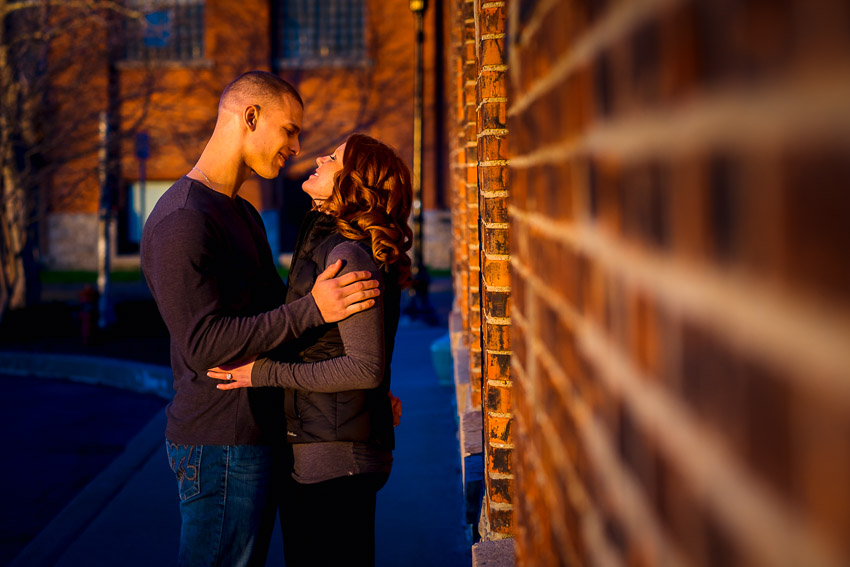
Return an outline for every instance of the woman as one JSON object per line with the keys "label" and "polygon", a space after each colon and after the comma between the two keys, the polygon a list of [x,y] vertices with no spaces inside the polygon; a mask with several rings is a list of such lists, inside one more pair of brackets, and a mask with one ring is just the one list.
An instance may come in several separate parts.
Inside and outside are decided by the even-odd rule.
{"label": "woman", "polygon": [[229,381],[217,387],[223,390],[254,386],[285,387],[286,437],[293,444],[294,464],[292,475],[297,482],[294,499],[281,508],[295,532],[287,536],[286,565],[374,565],[375,495],[390,476],[394,444],[392,404],[389,397],[390,365],[399,317],[401,289],[410,283],[410,260],[405,252],[411,247],[412,231],[407,223],[412,197],[409,169],[391,148],[370,137],[355,133],[330,156],[317,158],[317,169],[301,187],[313,198],[314,207],[302,228],[290,268],[287,304],[309,293],[317,275],[338,259],[345,261],[343,271],[370,270],[381,283],[381,293],[373,307],[338,323],[325,325],[307,332],[276,360],[265,358],[236,367],[214,368],[207,375]]}

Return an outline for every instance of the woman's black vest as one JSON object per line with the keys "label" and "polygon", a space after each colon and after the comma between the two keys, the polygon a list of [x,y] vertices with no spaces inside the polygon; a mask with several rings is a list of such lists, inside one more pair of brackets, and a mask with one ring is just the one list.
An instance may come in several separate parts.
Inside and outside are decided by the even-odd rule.
{"label": "woman's black vest", "polygon": [[[369,443],[379,449],[390,450],[394,448],[394,437],[391,404],[387,393],[390,387],[390,365],[398,323],[400,304],[400,290],[395,272],[384,273],[384,283],[381,290],[384,306],[385,366],[384,377],[379,387],[371,390],[352,390],[333,393],[324,393],[287,389],[285,399],[287,426],[287,438],[290,443],[304,443],[345,441]],[[328,256],[335,246],[348,240],[337,232],[334,219],[322,213],[310,212],[302,226],[293,256],[289,275],[286,302],[289,303],[310,293],[317,276],[323,271]],[[336,323],[329,323],[309,330],[289,345],[287,359],[294,362],[317,362],[345,355],[344,347]],[[357,243],[372,255],[366,243]]]}

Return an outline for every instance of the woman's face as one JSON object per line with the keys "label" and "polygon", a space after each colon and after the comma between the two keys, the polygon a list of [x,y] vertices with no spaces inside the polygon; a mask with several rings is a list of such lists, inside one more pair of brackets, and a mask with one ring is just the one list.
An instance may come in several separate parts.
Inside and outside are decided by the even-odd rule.
{"label": "woman's face", "polygon": [[345,142],[330,155],[316,158],[317,166],[316,171],[302,184],[302,188],[313,200],[314,204],[318,205],[325,200],[331,195],[334,185],[334,175],[343,169],[343,157],[345,149]]}

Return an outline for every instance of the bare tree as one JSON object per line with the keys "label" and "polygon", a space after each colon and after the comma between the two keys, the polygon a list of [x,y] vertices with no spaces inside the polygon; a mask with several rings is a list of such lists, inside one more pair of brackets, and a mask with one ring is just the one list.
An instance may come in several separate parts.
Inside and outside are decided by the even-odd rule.
{"label": "bare tree", "polygon": [[[21,308],[39,299],[38,265],[41,225],[51,200],[73,197],[76,184],[97,175],[96,167],[65,176],[61,190],[57,192],[51,186],[54,174],[65,165],[87,156],[96,156],[99,150],[98,119],[102,112],[112,110],[113,122],[117,120],[118,98],[148,99],[155,88],[152,79],[141,81],[131,91],[122,89],[112,78],[117,77],[113,67],[121,45],[120,28],[124,19],[142,17],[139,13],[126,9],[123,3],[103,0],[0,0],[0,321],[9,308]],[[113,173],[121,157],[115,139],[105,155]],[[131,131],[144,119],[141,115],[135,123],[121,126],[124,132]]]}
{"label": "bare tree", "polygon": [[[100,184],[97,156],[103,142],[97,128],[104,110],[109,117],[113,136],[105,149],[108,176],[116,187],[122,158],[128,160],[128,141],[144,125],[157,147],[175,151],[188,163],[194,162],[214,124],[216,99],[227,82],[240,73],[269,65],[268,46],[246,34],[236,34],[214,44],[207,56],[211,66],[197,65],[191,81],[169,81],[170,68],[136,62],[118,65],[128,22],[144,20],[144,15],[131,9],[143,5],[137,2],[98,0],[0,0],[0,320],[8,308],[20,308],[37,299],[41,233],[46,233],[43,222],[49,209],[92,212],[93,203],[100,203],[101,213],[111,205],[96,194]],[[381,135],[410,123],[410,65],[397,43],[404,40],[389,24],[369,35],[369,52],[376,57],[354,67],[288,69],[281,72],[306,94],[305,136],[302,154],[306,157],[330,151],[352,131],[366,131]],[[251,29],[253,23],[237,3],[216,3],[217,17],[226,19],[233,29]],[[312,166],[309,157],[283,173],[294,178],[305,174]],[[209,99],[209,116],[197,108],[204,99]],[[410,155],[410,146],[400,140],[402,155]]]}

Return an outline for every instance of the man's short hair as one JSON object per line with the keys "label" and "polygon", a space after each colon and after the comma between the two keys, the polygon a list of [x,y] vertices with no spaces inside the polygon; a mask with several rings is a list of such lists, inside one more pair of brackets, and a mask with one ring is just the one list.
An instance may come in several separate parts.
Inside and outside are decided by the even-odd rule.
{"label": "man's short hair", "polygon": [[303,101],[300,95],[293,85],[276,75],[265,71],[249,71],[237,77],[223,91],[219,104],[219,112],[223,107],[236,103],[240,105],[244,103],[253,104],[258,104],[285,96],[289,96],[295,99],[303,109]]}

